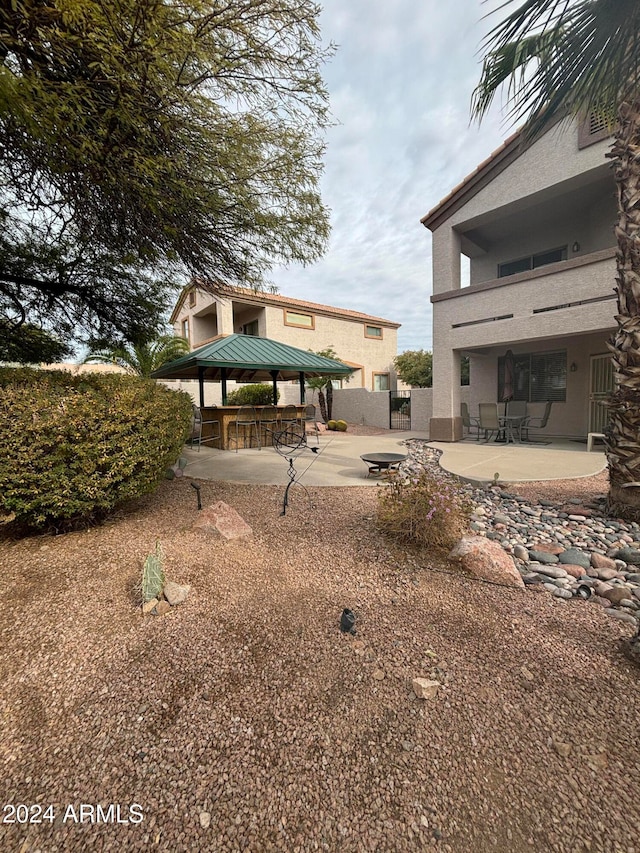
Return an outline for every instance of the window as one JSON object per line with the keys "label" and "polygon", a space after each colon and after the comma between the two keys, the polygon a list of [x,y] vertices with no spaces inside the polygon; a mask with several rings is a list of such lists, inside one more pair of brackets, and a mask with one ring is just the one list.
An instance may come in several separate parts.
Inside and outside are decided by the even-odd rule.
{"label": "window", "polygon": [[196,304],[196,291],[192,289],[189,293],[188,298],[188,303],[189,307],[194,307]]}
{"label": "window", "polygon": [[315,319],[313,315],[300,313],[284,309],[284,321],[285,325],[298,327],[300,328],[315,329]]}
{"label": "window", "polygon": [[383,337],[383,332],[382,327],[370,325],[365,325],[365,338],[382,339]]}
{"label": "window", "polygon": [[[514,357],[513,399],[533,402],[558,401],[562,402],[566,400],[566,351],[555,351],[529,354],[519,354]],[[498,401],[502,400],[505,376],[505,357],[500,357],[498,361]]]}
{"label": "window", "polygon": [[182,320],[181,325],[181,331],[182,337],[188,341],[190,340],[189,335],[189,319],[187,318]]}
{"label": "window", "polygon": [[470,386],[470,360],[469,356],[461,356],[461,378],[460,382],[461,386]]}
{"label": "window", "polygon": [[498,265],[498,277],[504,277],[534,269],[550,264],[559,262],[567,259],[567,245],[559,248],[547,251]]}
{"label": "window", "polygon": [[388,373],[373,373],[373,391],[390,391],[390,378]]}
{"label": "window", "polygon": [[259,336],[258,323],[258,319],[245,324],[242,328],[243,334],[251,336]]}

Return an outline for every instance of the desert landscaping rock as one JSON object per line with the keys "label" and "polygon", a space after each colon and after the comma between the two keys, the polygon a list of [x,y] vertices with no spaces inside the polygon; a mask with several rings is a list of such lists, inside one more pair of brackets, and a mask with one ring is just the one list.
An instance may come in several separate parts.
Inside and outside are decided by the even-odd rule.
{"label": "desert landscaping rock", "polygon": [[[596,497],[592,506],[584,506],[584,498],[577,497],[556,502],[543,498],[528,503],[524,497],[495,485],[480,488],[460,482],[460,487],[468,493],[474,509],[471,522],[481,522],[482,527],[473,529],[477,536],[500,545],[505,552],[516,559],[519,573],[529,588],[539,584],[559,601],[569,600],[569,596],[556,594],[556,588],[562,587],[570,591],[573,597],[624,610],[620,594],[614,593],[613,600],[603,604],[604,599],[599,595],[590,599],[578,595],[578,588],[586,576],[605,580],[622,579],[629,586],[628,598],[640,600],[640,572],[636,571],[634,560],[640,561],[640,527],[637,523],[608,518],[601,514],[604,498]],[[409,474],[425,468],[446,480],[452,478],[437,465],[439,451],[418,442],[410,443],[411,455],[405,471]],[[576,489],[585,484],[583,480],[567,481]],[[554,480],[544,486],[552,492]],[[495,532],[498,527],[502,532],[498,539]],[[558,582],[567,577],[565,585]]]}
{"label": "desert landscaping rock", "polygon": [[191,590],[190,585],[180,585],[173,581],[169,581],[164,584],[163,593],[166,599],[171,606],[176,606],[184,602],[187,598]]}
{"label": "desert landscaping rock", "polygon": [[417,698],[425,700],[435,698],[438,692],[440,686],[440,682],[420,677],[412,679],[412,688]]}
{"label": "desert landscaping rock", "polygon": [[252,534],[252,529],[238,513],[235,509],[222,501],[218,501],[214,504],[203,509],[198,515],[193,525],[194,529],[198,529],[207,532],[217,532],[225,539],[229,540],[250,538]]}
{"label": "desert landscaping rock", "polygon": [[158,598],[154,598],[146,602],[143,602],[142,607],[142,614],[147,615],[152,614],[159,602]]}
{"label": "desert landscaping rock", "polygon": [[[640,689],[634,625],[606,611],[634,619],[625,606],[556,598],[515,551],[542,543],[604,554],[638,544],[638,528],[603,516],[598,498],[607,485],[598,477],[570,483],[512,484],[508,499],[500,487],[467,488],[473,504],[486,510],[479,518],[520,573],[539,579],[525,589],[488,584],[460,571],[443,555],[393,542],[376,529],[377,490],[365,487],[293,489],[286,517],[280,517],[284,488],[201,481],[204,506],[224,500],[252,527],[254,537],[234,542],[193,529],[197,514],[189,478],[164,481],[156,493],[133,501],[103,525],[66,535],[0,540],[0,716],[2,721],[0,791],[2,803],[98,803],[142,804],[142,825],[64,825],[61,818],[27,826],[0,823],[0,850],[27,853],[236,853],[411,853],[430,849],[448,853],[628,853],[637,849],[640,809],[635,782],[640,761],[637,731]],[[162,543],[168,576],[194,588],[187,603],[163,618],[141,618],[138,591],[140,566],[157,539]],[[574,496],[594,509],[585,523],[557,514]],[[340,633],[337,618],[347,603],[358,613],[358,638]],[[441,684],[434,699],[418,699],[411,684],[416,677]],[[622,564],[610,587],[625,585],[640,604],[628,563]],[[437,464],[422,442],[409,465]],[[552,741],[572,745],[568,757],[559,756]],[[501,532],[492,523],[496,509],[508,520]],[[519,513],[522,504],[545,509],[539,516]],[[578,581],[569,576],[553,579],[573,589]],[[387,675],[381,682],[371,676],[378,667]]]}
{"label": "desert landscaping rock", "polygon": [[524,583],[511,558],[497,542],[478,536],[470,536],[462,538],[449,555],[450,559],[458,562],[464,570],[476,577],[503,585],[524,588]]}

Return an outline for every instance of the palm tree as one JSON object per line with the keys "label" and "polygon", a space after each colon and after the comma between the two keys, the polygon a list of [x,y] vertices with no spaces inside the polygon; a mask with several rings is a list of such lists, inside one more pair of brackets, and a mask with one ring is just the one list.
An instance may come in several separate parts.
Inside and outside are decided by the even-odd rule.
{"label": "palm tree", "polygon": [[[348,383],[352,375],[343,376],[345,375],[334,374],[306,380],[307,386],[318,392],[318,401],[324,423],[328,423],[332,416],[333,390],[333,380],[343,380]],[[323,349],[315,354],[335,360],[340,360],[332,346]]]}
{"label": "palm tree", "polygon": [[93,351],[85,358],[84,363],[100,363],[115,364],[123,368],[130,373],[149,378],[152,372],[167,363],[181,357],[189,352],[189,343],[183,338],[166,334],[157,336],[154,340],[135,343],[129,343],[119,346],[102,350]]}
{"label": "palm tree", "polygon": [[640,517],[640,231],[640,4],[635,0],[507,0],[500,8],[519,6],[489,32],[483,46],[485,56],[481,80],[473,95],[472,114],[481,120],[499,89],[508,82],[508,115],[515,121],[527,120],[522,133],[529,141],[560,117],[594,114],[608,123],[614,138],[610,153],[618,198],[617,247],[616,261],[617,327],[608,343],[614,365],[616,390],[610,399],[610,423],[605,437],[610,479],[609,512],[629,518]]}

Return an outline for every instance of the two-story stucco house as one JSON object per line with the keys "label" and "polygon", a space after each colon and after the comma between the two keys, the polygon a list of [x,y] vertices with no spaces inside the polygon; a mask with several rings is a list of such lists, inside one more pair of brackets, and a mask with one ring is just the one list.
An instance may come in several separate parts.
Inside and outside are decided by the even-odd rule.
{"label": "two-story stucco house", "polygon": [[[541,414],[547,400],[553,401],[546,434],[581,438],[591,431],[602,431],[607,411],[597,400],[612,388],[612,371],[606,344],[615,324],[615,183],[605,155],[611,141],[597,124],[566,119],[526,146],[518,133],[509,139],[420,221],[433,232],[433,412],[431,438],[449,441],[461,438],[460,401],[460,357],[470,356],[470,388],[465,389],[473,416],[479,402],[501,402],[506,351],[511,350],[515,361],[514,399],[527,401],[530,414]],[[470,281],[461,285],[461,255],[469,257]]]}
{"label": "two-story stucco house", "polygon": [[286,297],[279,294],[234,287],[222,296],[215,294],[206,282],[198,281],[184,289],[171,316],[174,332],[188,340],[193,350],[219,336],[239,333],[273,339],[301,349],[317,352],[332,346],[339,359],[355,369],[346,388],[365,388],[372,391],[387,391],[397,386],[393,360],[397,354],[397,330],[400,324],[364,313]]}

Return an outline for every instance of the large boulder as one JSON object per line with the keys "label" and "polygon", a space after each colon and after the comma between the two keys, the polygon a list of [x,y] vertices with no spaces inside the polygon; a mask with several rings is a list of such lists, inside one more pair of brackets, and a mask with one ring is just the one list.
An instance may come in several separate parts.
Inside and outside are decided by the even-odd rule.
{"label": "large boulder", "polygon": [[525,584],[510,555],[506,553],[499,543],[480,536],[466,536],[461,539],[450,553],[449,557],[458,562],[461,568],[473,576],[507,586],[525,588]]}

